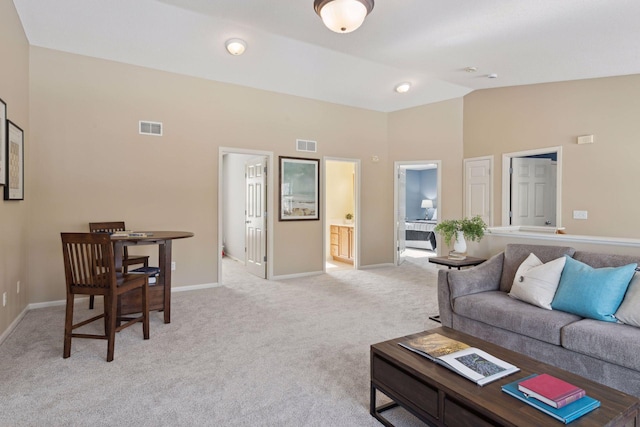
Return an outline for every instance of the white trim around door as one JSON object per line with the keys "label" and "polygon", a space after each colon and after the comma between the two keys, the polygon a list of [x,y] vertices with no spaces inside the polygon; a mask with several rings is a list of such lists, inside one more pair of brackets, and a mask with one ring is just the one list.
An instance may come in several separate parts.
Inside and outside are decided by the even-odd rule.
{"label": "white trim around door", "polygon": [[267,233],[267,259],[266,264],[267,270],[266,274],[269,281],[273,278],[274,253],[273,233],[274,227],[273,219],[275,215],[274,178],[275,174],[274,163],[274,152],[238,148],[224,147],[219,147],[218,172],[218,190],[217,201],[218,205],[217,214],[218,218],[217,225],[217,280],[218,284],[222,284],[222,266],[223,234],[223,189],[225,184],[223,174],[223,161],[224,155],[231,154],[238,154],[259,156],[263,156],[267,157],[267,199],[266,203],[267,221],[266,227]]}

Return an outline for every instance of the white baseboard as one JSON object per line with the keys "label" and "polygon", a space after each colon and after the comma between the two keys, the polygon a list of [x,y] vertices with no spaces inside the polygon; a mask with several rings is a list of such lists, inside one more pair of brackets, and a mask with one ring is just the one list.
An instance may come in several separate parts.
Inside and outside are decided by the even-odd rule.
{"label": "white baseboard", "polygon": [[382,264],[375,264],[371,265],[363,266],[360,267],[361,270],[375,269],[380,268],[394,267],[396,265],[392,263],[384,263]]}
{"label": "white baseboard", "polygon": [[219,283],[207,283],[209,284],[192,285],[188,286],[174,287],[171,288],[172,293],[197,290],[213,288],[221,286]]}
{"label": "white baseboard", "polygon": [[312,272],[302,273],[287,275],[274,276],[271,280],[283,280],[295,278],[306,277],[310,276],[321,275],[325,273],[322,271],[318,271],[316,272]]}
{"label": "white baseboard", "polygon": [[4,341],[13,331],[24,317],[29,309],[28,305],[14,320],[4,332],[0,336],[0,346]]}
{"label": "white baseboard", "polygon": [[[64,300],[60,300],[29,304],[16,318],[0,336],[0,346],[6,338],[10,335],[28,311],[36,309],[58,306],[63,306],[67,303],[65,298]],[[172,287],[172,293],[178,292],[198,290],[218,287],[221,285],[217,283],[209,283],[205,284],[177,287]],[[86,297],[81,297],[76,299],[76,303],[90,298]]]}

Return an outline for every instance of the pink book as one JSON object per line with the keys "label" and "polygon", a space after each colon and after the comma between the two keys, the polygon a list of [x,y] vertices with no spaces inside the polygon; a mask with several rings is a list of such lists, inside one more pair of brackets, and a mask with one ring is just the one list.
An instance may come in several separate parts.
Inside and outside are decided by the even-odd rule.
{"label": "pink book", "polygon": [[545,403],[555,408],[560,408],[585,396],[586,394],[584,390],[574,385],[547,374],[541,374],[527,380],[523,381],[518,384],[518,389],[528,397],[532,397]]}

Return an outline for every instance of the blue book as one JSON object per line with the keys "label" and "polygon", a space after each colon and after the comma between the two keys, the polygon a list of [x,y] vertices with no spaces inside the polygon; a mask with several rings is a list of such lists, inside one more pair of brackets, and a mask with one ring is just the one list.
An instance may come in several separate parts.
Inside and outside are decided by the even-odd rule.
{"label": "blue book", "polygon": [[567,424],[595,409],[600,407],[601,402],[588,396],[586,396],[558,409],[544,403],[532,397],[528,397],[522,392],[518,390],[518,383],[525,380],[536,376],[536,374],[530,376],[507,384],[502,386],[502,391],[540,410],[566,424]]}

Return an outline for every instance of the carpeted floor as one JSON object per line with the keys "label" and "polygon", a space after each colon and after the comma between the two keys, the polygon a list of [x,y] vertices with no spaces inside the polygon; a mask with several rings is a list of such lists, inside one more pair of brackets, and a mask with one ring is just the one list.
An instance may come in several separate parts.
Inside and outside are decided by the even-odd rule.
{"label": "carpeted floor", "polygon": [[[172,297],[172,324],[163,325],[161,313],[152,313],[150,341],[143,341],[140,325],[129,328],[117,334],[114,362],[106,363],[106,341],[76,339],[72,342],[72,358],[62,359],[64,306],[31,310],[0,347],[0,426],[7,426],[315,426],[380,426],[369,414],[369,344],[440,326],[427,318],[437,312],[436,281],[437,269],[426,257],[409,255],[402,266],[357,271],[341,270],[324,275],[279,281],[266,281],[247,275],[235,261],[225,260],[223,285],[212,289],[174,293]],[[388,416],[399,426],[423,425],[401,409]],[[79,302],[78,319],[88,314],[85,302]]]}

